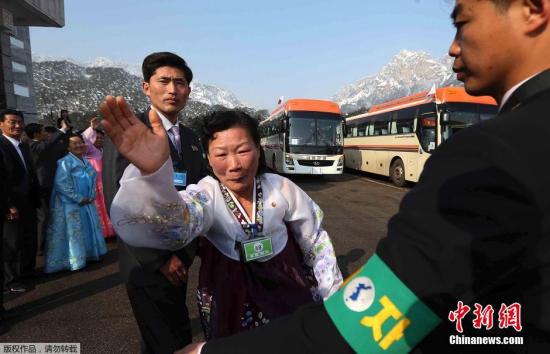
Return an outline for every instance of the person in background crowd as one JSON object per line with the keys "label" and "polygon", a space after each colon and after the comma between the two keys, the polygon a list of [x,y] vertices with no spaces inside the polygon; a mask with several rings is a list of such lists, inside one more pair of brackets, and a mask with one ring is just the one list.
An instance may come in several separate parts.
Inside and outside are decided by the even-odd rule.
{"label": "person in background crowd", "polygon": [[46,154],[51,144],[48,133],[43,125],[36,123],[31,123],[25,126],[25,131],[29,139],[28,144],[29,144],[32,160],[37,172],[37,176],[40,187],[40,206],[37,210],[37,224],[38,246],[38,255],[42,254],[43,249],[49,209],[49,193],[44,186],[43,164],[42,164]]}
{"label": "person in background crowd", "polygon": [[[8,195],[8,191],[13,187],[10,185],[8,185],[8,181],[6,172],[6,168],[4,165],[4,159],[0,157],[0,195],[2,196],[0,199],[0,284],[4,285],[3,284],[4,273],[3,266],[3,229],[5,216],[9,213],[9,206],[7,198],[3,197]],[[0,335],[5,333],[9,330],[9,326],[6,323],[6,311],[3,305],[3,297],[4,291],[0,291]]]}
{"label": "person in background crowd", "polygon": [[[201,241],[199,249],[201,264],[197,297],[204,332],[207,339],[218,338],[260,326],[278,317],[291,313],[301,305],[328,297],[342,284],[342,278],[330,238],[322,226],[323,213],[308,195],[288,179],[275,174],[264,173],[257,121],[245,113],[238,111],[215,112],[204,120],[202,140],[212,172],[210,176],[180,192],[171,186],[173,171],[169,156],[169,148],[159,119],[153,115],[151,122],[153,133],[146,138],[147,127],[129,112],[124,100],[108,97],[102,108],[106,130],[116,145],[134,165],[127,168],[111,210],[118,234],[127,243],[137,247],[178,249],[200,235],[207,235]],[[148,223],[149,216],[157,216],[165,220],[160,231],[153,233],[159,227],[154,218]],[[131,221],[143,216],[145,222],[137,224]],[[125,112],[124,117],[116,112]]]}
{"label": "person in background crowd", "polygon": [[68,154],[59,160],[55,176],[54,187],[51,198],[50,209],[50,220],[48,226],[45,247],[45,261],[44,272],[49,273],[57,272],[65,269],[73,271],[83,268],[88,260],[99,260],[100,256],[104,255],[107,251],[98,215],[94,202],[96,173],[84,156],[86,148],[82,137],[75,134],[69,134]]}
{"label": "person in background crowd", "polygon": [[3,239],[4,291],[11,292],[23,292],[27,290],[21,283],[21,278],[34,275],[36,262],[37,242],[36,208],[39,207],[40,196],[39,185],[28,145],[20,141],[24,128],[24,118],[22,113],[16,110],[6,109],[0,111],[0,128],[3,133],[0,137],[0,158],[2,162],[4,177],[10,187],[2,197],[7,201],[8,213],[4,214]]}
{"label": "person in background crowd", "polygon": [[103,131],[98,130],[99,124],[98,118],[91,118],[90,126],[81,134],[86,144],[87,149],[85,156],[96,172],[97,173],[96,184],[96,195],[95,204],[101,221],[103,234],[106,239],[111,238],[115,236],[115,232],[113,228],[105,206],[105,203],[103,191],[102,170],[102,163],[103,143],[104,135]]}

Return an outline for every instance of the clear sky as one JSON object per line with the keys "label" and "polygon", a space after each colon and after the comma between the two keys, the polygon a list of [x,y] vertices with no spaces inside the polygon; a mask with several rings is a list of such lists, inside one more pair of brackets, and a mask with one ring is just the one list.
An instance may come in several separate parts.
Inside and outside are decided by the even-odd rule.
{"label": "clear sky", "polygon": [[215,85],[232,91],[241,101],[259,108],[272,109],[279,97],[329,98],[345,85],[378,72],[384,64],[402,49],[426,51],[438,58],[446,53],[454,33],[449,16],[454,1],[444,0],[283,0],[272,1],[252,0],[99,0],[91,1],[65,0],[65,28],[31,28],[31,42],[33,54],[68,57],[85,62],[101,57],[132,64],[140,64],[146,54],[156,51],[173,51],[186,59],[200,82]]}

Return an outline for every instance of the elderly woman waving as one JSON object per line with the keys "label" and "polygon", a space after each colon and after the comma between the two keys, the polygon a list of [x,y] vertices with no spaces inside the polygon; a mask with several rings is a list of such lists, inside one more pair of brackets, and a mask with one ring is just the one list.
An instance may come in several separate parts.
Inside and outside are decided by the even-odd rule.
{"label": "elderly woman waving", "polygon": [[185,191],[177,192],[173,184],[186,177],[182,172],[174,172],[169,157],[169,147],[166,133],[156,113],[152,109],[149,117],[152,129],[148,128],[135,117],[123,99],[108,96],[101,107],[105,130],[119,150],[132,163],[121,178],[121,187],[111,207],[111,214],[116,231],[125,242],[133,246],[166,249],[178,249],[199,235],[203,236],[200,247],[201,265],[197,295],[202,324],[207,339],[217,338],[262,325],[273,319],[290,313],[305,303],[329,297],[343,282],[330,238],[321,225],[323,213],[307,194],[287,178],[263,171],[257,122],[245,113],[237,111],[216,112],[205,120],[202,139],[212,173],[197,184],[188,186]]}

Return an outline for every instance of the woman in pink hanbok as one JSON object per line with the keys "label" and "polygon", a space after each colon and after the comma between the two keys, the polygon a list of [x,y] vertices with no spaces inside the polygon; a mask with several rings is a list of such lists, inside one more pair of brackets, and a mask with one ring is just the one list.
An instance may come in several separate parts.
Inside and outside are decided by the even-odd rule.
{"label": "woman in pink hanbok", "polygon": [[105,238],[110,238],[116,235],[107,212],[104,199],[102,177],[102,156],[104,133],[96,128],[100,125],[96,117],[91,119],[91,125],[82,134],[87,147],[87,150],[85,156],[93,167],[97,174],[96,183],[96,196],[95,203],[101,222],[103,234]]}

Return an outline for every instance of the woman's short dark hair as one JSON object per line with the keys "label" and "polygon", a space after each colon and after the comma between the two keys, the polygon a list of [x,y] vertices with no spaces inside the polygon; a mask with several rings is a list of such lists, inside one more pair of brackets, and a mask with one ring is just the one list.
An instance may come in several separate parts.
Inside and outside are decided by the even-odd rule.
{"label": "woman's short dark hair", "polygon": [[[258,169],[257,174],[265,173],[267,170],[263,150],[260,145],[260,136],[258,126],[258,121],[243,111],[237,110],[226,110],[224,111],[217,111],[205,117],[202,124],[200,138],[204,152],[208,154],[210,142],[213,140],[216,133],[227,130],[234,127],[242,127],[247,131],[257,147],[259,148],[260,154],[259,166]],[[209,171],[212,176],[213,174],[209,165]]]}
{"label": "woman's short dark hair", "polygon": [[84,138],[83,137],[79,132],[75,133],[73,132],[71,132],[67,134],[67,139],[70,140],[70,138],[74,137],[78,137],[79,138],[84,142]]}
{"label": "woman's short dark hair", "polygon": [[142,64],[142,68],[143,80],[148,83],[150,79],[154,74],[157,69],[164,66],[176,68],[182,70],[186,79],[189,84],[193,78],[193,74],[191,70],[184,59],[177,55],[173,53],[169,52],[157,52],[149,55],[145,58]]}

